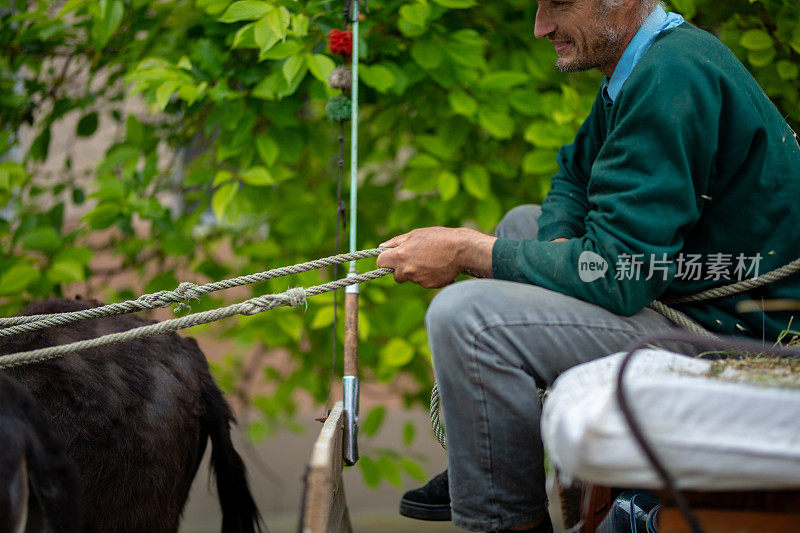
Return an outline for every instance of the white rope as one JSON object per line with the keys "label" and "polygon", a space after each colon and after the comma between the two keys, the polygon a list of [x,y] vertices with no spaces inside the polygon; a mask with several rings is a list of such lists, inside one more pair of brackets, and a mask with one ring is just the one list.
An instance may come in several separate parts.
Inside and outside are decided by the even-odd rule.
{"label": "white rope", "polygon": [[0,318],[0,337],[66,324],[80,320],[135,312],[145,310],[167,307],[173,303],[179,303],[176,311],[188,306],[185,302],[189,300],[198,300],[202,295],[217,291],[317,269],[337,264],[379,255],[383,249],[376,248],[331,256],[302,263],[201,285],[186,282],[182,283],[173,291],[162,291],[143,295],[134,300],[114,303],[85,310],[63,313],[35,315]]}
{"label": "white rope", "polygon": [[394,270],[386,268],[380,268],[366,273],[350,276],[306,289],[296,288],[281,293],[265,295],[225,307],[194,314],[95,338],[62,345],[15,353],[0,356],[0,370],[30,363],[44,361],[83,350],[153,336],[194,326],[208,323],[239,314],[250,316],[282,306],[296,307],[306,302],[306,298],[391,274]]}

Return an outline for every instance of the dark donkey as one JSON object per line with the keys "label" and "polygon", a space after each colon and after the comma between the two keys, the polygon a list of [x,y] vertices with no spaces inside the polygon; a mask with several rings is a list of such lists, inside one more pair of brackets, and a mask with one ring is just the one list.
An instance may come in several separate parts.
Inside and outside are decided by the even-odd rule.
{"label": "dark donkey", "polygon": [[[47,524],[51,532],[68,533],[79,531],[80,493],[77,470],[73,462],[65,456],[63,445],[54,434],[49,421],[44,413],[25,388],[0,374],[0,533],[15,533],[23,530],[26,525],[41,529]],[[31,491],[34,501],[42,503],[28,514]]]}
{"label": "dark donkey", "polygon": [[[194,340],[172,333],[84,351],[3,371],[27,388],[46,412],[58,437],[63,441],[68,455],[78,466],[82,491],[82,532],[176,532],[179,520],[208,440],[212,443],[211,466],[216,475],[224,532],[260,532],[260,518],[247,483],[244,464],[231,443],[229,427],[234,415],[210,375],[206,359]],[[132,315],[78,321],[73,324],[0,338],[0,355],[73,342],[154,323]],[[21,314],[61,313],[97,307],[97,301],[51,300],[29,306]]]}

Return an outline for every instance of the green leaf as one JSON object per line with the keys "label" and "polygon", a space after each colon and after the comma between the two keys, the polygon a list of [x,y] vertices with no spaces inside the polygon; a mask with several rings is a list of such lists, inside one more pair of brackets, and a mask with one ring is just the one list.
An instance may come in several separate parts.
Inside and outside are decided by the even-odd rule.
{"label": "green leaf", "polygon": [[402,480],[400,470],[396,462],[387,456],[381,456],[378,461],[378,465],[381,473],[387,481],[398,488],[402,486]]}
{"label": "green leaf", "polygon": [[381,477],[381,473],[377,463],[370,457],[365,455],[360,457],[358,464],[366,485],[371,488],[375,488],[380,485]]}
{"label": "green leaf", "polygon": [[442,201],[449,201],[457,195],[459,188],[459,181],[456,175],[448,171],[444,171],[438,175],[438,186],[440,197]]}
{"label": "green leaf", "polygon": [[[99,17],[93,19],[93,23],[91,32],[94,45],[99,50],[103,49],[111,37],[116,31],[122,21],[124,14],[124,8],[122,0],[114,0],[111,5],[104,10],[101,8],[98,13]],[[101,5],[108,5],[104,1]]]}
{"label": "green leaf", "polygon": [[494,137],[500,139],[508,139],[513,135],[514,129],[514,123],[512,118],[506,114],[483,106],[479,111],[478,116],[480,125],[490,133]]}
{"label": "green leaf", "polygon": [[763,49],[765,50],[753,51],[747,53],[748,61],[754,66],[758,68],[764,67],[772,63],[772,62],[776,56],[776,52],[774,48]]}
{"label": "green leaf", "polygon": [[115,178],[103,177],[97,179],[99,187],[97,191],[90,196],[103,200],[120,200],[125,196],[126,190],[124,183]]}
{"label": "green leaf", "polygon": [[381,363],[389,367],[397,368],[405,366],[413,360],[414,354],[414,347],[404,339],[396,337],[390,340],[380,351],[381,359]]}
{"label": "green leaf", "polygon": [[494,229],[502,216],[503,213],[500,205],[497,199],[493,196],[489,195],[489,196],[477,204],[475,208],[476,220],[478,222],[479,228],[484,231],[488,232]]}
{"label": "green leaf", "polygon": [[212,183],[215,186],[224,184],[233,181],[233,174],[227,170],[222,169],[218,170],[214,176],[214,179]]}
{"label": "green leaf", "polygon": [[176,277],[173,270],[166,270],[168,271],[158,273],[152,277],[145,287],[145,293],[151,293],[163,290],[173,290],[178,286],[179,282]]}
{"label": "green leaf", "polygon": [[800,26],[798,26],[793,33],[791,40],[789,42],[789,46],[798,54],[800,54]]}
{"label": "green leaf", "polygon": [[95,207],[95,208],[84,216],[84,220],[89,224],[92,229],[98,230],[105,229],[112,225],[119,217],[122,213],[122,210],[119,204],[115,202],[104,202]]}
{"label": "green leaf", "polygon": [[409,422],[406,422],[403,427],[402,432],[402,439],[403,445],[407,447],[412,445],[416,434],[416,429],[413,423]]}
{"label": "green leaf", "polygon": [[752,29],[745,32],[740,39],[740,44],[747,49],[751,51],[761,51],[772,47],[774,43],[774,39],[765,31],[760,29]]}
{"label": "green leaf", "polygon": [[299,315],[292,313],[283,313],[278,315],[278,323],[280,328],[290,336],[295,342],[299,342],[304,330],[304,324],[302,319]]}
{"label": "green leaf", "polygon": [[301,37],[307,35],[308,31],[309,24],[309,20],[307,16],[301,13],[297,14],[291,14],[292,22],[292,34],[296,36]]}
{"label": "green leaf", "polygon": [[523,159],[522,166],[523,171],[527,174],[547,175],[551,175],[558,171],[559,167],[557,161],[557,152],[550,150],[543,150],[537,149],[526,154]]}
{"label": "green leaf", "polygon": [[35,228],[23,235],[20,240],[24,248],[30,250],[37,250],[47,252],[53,252],[59,249],[62,244],[62,240],[55,229],[49,226]]}
{"label": "green leaf", "polygon": [[273,31],[280,39],[284,39],[290,23],[290,15],[288,11],[285,7],[282,6],[272,10],[266,16],[270,27]]}
{"label": "green leaf", "polygon": [[216,16],[223,12],[230,2],[230,0],[197,0],[197,6],[203,10],[207,13],[212,16]]}
{"label": "green leaf", "polygon": [[465,66],[485,70],[487,67],[486,61],[483,55],[483,50],[479,47],[471,44],[453,43],[449,43],[442,47],[446,54],[456,63]]}
{"label": "green leaf", "polygon": [[437,185],[436,175],[429,169],[413,169],[405,173],[404,188],[408,190],[423,193],[436,189]]}
{"label": "green leaf", "polygon": [[229,183],[218,188],[214,193],[212,197],[212,207],[213,211],[216,216],[218,221],[224,220],[226,212],[233,199],[238,191],[238,186],[234,183]]}
{"label": "green leaf", "polygon": [[305,57],[295,55],[287,58],[282,67],[282,72],[288,84],[291,84],[298,73],[305,63]]}
{"label": "green leaf", "polygon": [[543,109],[541,95],[539,91],[521,88],[512,91],[509,98],[509,102],[514,109],[519,112],[528,116],[534,116],[542,114]]}
{"label": "green leaf", "polygon": [[278,44],[265,51],[263,49],[259,55],[259,61],[268,59],[277,60],[286,58],[299,52],[304,49],[304,44],[295,40],[290,39]]}
{"label": "green leaf", "polygon": [[70,260],[78,262],[83,265],[88,265],[93,256],[92,250],[88,247],[71,247],[60,250],[54,257],[54,261],[65,260]]}
{"label": "green leaf", "polygon": [[324,83],[327,83],[331,73],[335,69],[336,65],[334,61],[326,55],[320,54],[309,54],[305,56],[306,58],[306,63],[310,72],[315,78]]}
{"label": "green leaf", "polygon": [[475,99],[462,90],[460,89],[455,89],[448,94],[448,100],[452,109],[455,113],[467,116],[473,116],[478,109],[478,105]]}
{"label": "green leaf", "polygon": [[370,411],[359,425],[362,432],[366,435],[371,437],[375,435],[382,425],[386,412],[386,408],[382,406],[378,406],[370,410]]}
{"label": "green leaf", "polygon": [[254,166],[241,173],[241,178],[244,183],[256,186],[265,186],[274,184],[275,180],[267,169],[263,166]]}
{"label": "green leaf", "polygon": [[334,307],[331,305],[327,305],[320,308],[315,315],[309,327],[312,329],[320,329],[332,325],[334,318]]}
{"label": "green leaf", "polygon": [[22,292],[32,283],[39,280],[40,276],[40,271],[30,265],[26,262],[18,262],[5,271],[0,278],[0,296],[16,295]]}
{"label": "green leaf", "polygon": [[[255,41],[255,27],[257,23],[250,23],[244,26],[243,26],[235,33],[232,45],[232,48],[263,48]],[[273,35],[271,30],[265,21],[264,27],[265,26],[269,33],[269,35]],[[267,36],[263,33],[261,37],[266,40]],[[276,37],[274,42],[279,41]],[[270,47],[266,47],[267,50]]]}
{"label": "green leaf", "polygon": [[408,163],[408,167],[416,169],[425,169],[429,170],[439,167],[440,163],[437,159],[428,154],[424,153],[417,153]]}
{"label": "green leaf", "polygon": [[219,20],[228,23],[246,20],[255,20],[259,19],[265,15],[273,8],[268,2],[256,0],[241,0],[231,4]]}
{"label": "green leaf", "polygon": [[428,479],[427,474],[421,465],[416,461],[410,458],[406,457],[401,457],[400,460],[401,465],[408,475],[417,480],[423,482]]}
{"label": "green leaf", "polygon": [[539,147],[546,148],[558,148],[570,142],[574,134],[571,128],[568,126],[545,122],[538,121],[530,124],[524,133],[525,140]]}
{"label": "green leaf", "polygon": [[272,425],[266,423],[262,420],[256,420],[249,423],[246,428],[247,439],[248,438],[250,442],[260,442],[274,434],[274,429]]}
{"label": "green leaf", "polygon": [[472,7],[478,3],[474,0],[433,0],[438,4],[444,7],[455,9],[464,9]]}
{"label": "green leaf", "polygon": [[490,180],[489,175],[485,167],[478,165],[472,165],[466,169],[462,176],[462,182],[465,189],[469,194],[479,200],[485,200],[490,194]]}
{"label": "green leaf", "polygon": [[279,147],[276,141],[271,137],[266,134],[262,134],[257,136],[255,141],[257,152],[265,164],[270,167],[275,163],[279,154]]}
{"label": "green leaf", "polygon": [[64,15],[68,13],[78,9],[84,5],[87,0],[68,0],[62,7],[58,14],[58,17],[62,17]]}
{"label": "green leaf", "polygon": [[444,58],[444,54],[440,48],[435,44],[428,41],[415,41],[412,45],[410,52],[411,56],[417,64],[426,69],[433,69],[438,67]]}
{"label": "green leaf", "polygon": [[48,156],[51,137],[50,127],[46,126],[43,130],[34,140],[29,150],[29,155],[33,160],[44,161]]}
{"label": "green leaf", "polygon": [[364,83],[382,93],[387,91],[394,86],[396,80],[394,74],[388,69],[381,65],[375,65],[371,66],[363,65],[359,69],[359,73],[360,77]]}
{"label": "green leaf", "polygon": [[688,20],[692,19],[696,13],[695,0],[672,0],[673,6]]}
{"label": "green leaf", "polygon": [[77,261],[69,259],[61,259],[55,261],[46,273],[47,278],[54,283],[69,283],[85,281],[85,270],[83,264]]}
{"label": "green leaf", "polygon": [[253,37],[257,46],[261,52],[265,53],[281,40],[282,40],[283,36],[276,33],[272,27],[269,20],[269,16],[266,16],[255,23],[253,30]]}
{"label": "green leaf", "polygon": [[416,3],[417,4],[408,4],[401,6],[399,13],[401,18],[406,20],[409,22],[418,26],[425,27],[431,12],[429,5]]}
{"label": "green leaf", "polygon": [[86,137],[93,135],[97,129],[99,120],[98,119],[99,117],[97,112],[90,112],[82,117],[77,124],[77,136]]}
{"label": "green leaf", "polygon": [[159,109],[163,111],[166,107],[171,97],[180,85],[180,83],[176,81],[166,81],[159,86],[156,90],[156,102]]}
{"label": "green leaf", "polygon": [[478,85],[481,89],[490,90],[508,89],[527,82],[530,78],[527,73],[516,71],[493,71],[485,75]]}
{"label": "green leaf", "polygon": [[398,29],[407,37],[417,37],[424,34],[427,31],[425,27],[420,25],[414,24],[403,18],[399,18],[397,22]]}
{"label": "green leaf", "polygon": [[777,64],[777,69],[780,77],[784,80],[788,81],[797,79],[800,74],[800,66],[796,63],[794,63],[788,60],[780,60]]}

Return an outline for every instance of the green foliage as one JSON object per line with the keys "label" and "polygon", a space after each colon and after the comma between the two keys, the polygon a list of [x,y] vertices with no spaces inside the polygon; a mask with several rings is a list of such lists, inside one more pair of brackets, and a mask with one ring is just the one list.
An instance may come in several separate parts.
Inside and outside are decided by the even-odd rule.
{"label": "green foliage", "polygon": [[[340,92],[327,86],[327,79],[339,59],[328,54],[324,35],[342,24],[340,4],[319,1],[231,0],[71,0],[56,6],[42,0],[0,11],[0,297],[0,310],[8,315],[28,300],[60,293],[66,285],[93,279],[98,273],[90,263],[94,253],[113,253],[121,268],[136,271],[147,288],[173,288],[178,279],[219,279],[328,255],[334,250],[339,125],[325,120],[326,101]],[[395,234],[425,225],[470,225],[490,232],[505,211],[520,203],[541,201],[555,169],[555,151],[572,137],[589,110],[600,78],[597,72],[564,75],[555,70],[553,46],[532,36],[536,3],[512,0],[480,4],[472,0],[374,0],[361,26],[359,248],[369,248]],[[796,129],[800,115],[800,8],[795,0],[674,0],[672,5],[697,24],[715,31],[747,66]],[[313,298],[307,311],[285,310],[225,322],[213,332],[242,346],[284,347],[292,354],[292,368],[268,369],[262,377],[272,392],[251,401],[264,414],[251,432],[266,436],[275,424],[291,423],[295,391],[305,389],[319,402],[327,396],[334,310],[331,294]],[[401,391],[407,404],[426,401],[432,376],[422,316],[432,292],[382,279],[362,286],[360,361],[363,379],[388,382],[405,373],[415,385]],[[55,154],[53,128],[71,116],[76,122],[74,137],[109,144],[103,158],[86,175],[73,169],[69,142],[66,155]],[[419,477],[420,471],[386,454],[361,460],[367,482],[398,481],[400,470]],[[331,269],[268,282],[251,288],[254,295],[321,283],[334,276]],[[231,391],[244,374],[239,356],[231,356],[214,369]],[[209,296],[192,306],[195,312],[222,303]],[[383,416],[369,414],[369,433],[377,433]],[[107,299],[133,296],[133,287],[122,287]],[[64,216],[77,211],[83,214],[76,225]],[[404,431],[405,442],[414,440],[413,430]],[[375,262],[365,261],[359,269],[371,269]],[[20,133],[30,141],[22,147]]]}

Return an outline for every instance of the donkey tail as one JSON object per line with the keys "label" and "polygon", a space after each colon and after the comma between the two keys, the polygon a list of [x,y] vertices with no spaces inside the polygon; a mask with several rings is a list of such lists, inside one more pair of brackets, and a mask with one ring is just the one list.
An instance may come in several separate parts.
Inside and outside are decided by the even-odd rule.
{"label": "donkey tail", "polygon": [[212,444],[210,466],[216,477],[217,490],[222,512],[222,533],[248,533],[261,532],[261,518],[248,485],[245,466],[240,456],[233,447],[230,435],[230,424],[234,419],[230,407],[213,381],[209,378],[203,385],[203,400],[205,412],[204,422]]}

